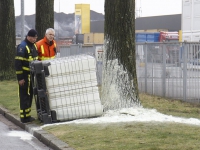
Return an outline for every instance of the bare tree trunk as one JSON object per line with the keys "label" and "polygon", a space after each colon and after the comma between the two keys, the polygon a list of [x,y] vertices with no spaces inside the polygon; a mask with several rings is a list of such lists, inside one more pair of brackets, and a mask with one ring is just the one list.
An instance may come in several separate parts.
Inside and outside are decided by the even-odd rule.
{"label": "bare tree trunk", "polygon": [[45,32],[47,28],[54,28],[54,0],[36,0],[36,29],[38,33],[38,40],[42,39],[44,36]]}
{"label": "bare tree trunk", "polygon": [[[104,71],[107,76],[111,74],[118,68],[114,65],[118,65],[121,70],[116,71],[116,75],[113,74],[113,78],[110,78],[113,80],[115,75],[117,80],[112,82],[118,82],[118,92],[121,91],[120,93],[121,99],[124,99],[125,101],[130,100],[126,103],[136,102],[134,103],[139,103],[139,96],[137,80],[136,67],[135,43],[135,0],[105,0],[105,27],[104,31],[105,37],[105,54]],[[122,105],[124,102],[121,101],[122,107],[127,104]]]}
{"label": "bare tree trunk", "polygon": [[1,46],[0,55],[0,77],[3,79],[8,78],[11,76],[15,76],[15,74],[13,74],[14,66],[15,48],[16,43],[15,28],[15,21],[14,4],[14,0],[1,0],[0,3],[0,36],[0,48]]}

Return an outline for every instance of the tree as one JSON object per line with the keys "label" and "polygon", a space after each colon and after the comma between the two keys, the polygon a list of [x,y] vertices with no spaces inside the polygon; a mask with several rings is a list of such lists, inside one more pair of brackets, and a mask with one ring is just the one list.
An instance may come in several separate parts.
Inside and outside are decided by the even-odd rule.
{"label": "tree", "polygon": [[54,0],[36,0],[36,29],[38,33],[38,40],[42,39],[44,36],[45,32],[47,28],[54,28]]}
{"label": "tree", "polygon": [[[118,108],[125,107],[129,107],[135,105],[135,104],[140,105],[139,98],[136,69],[135,41],[135,0],[105,0],[105,21],[104,32],[105,36],[103,70],[103,87],[102,93],[103,91],[103,97],[104,109]],[[118,90],[114,92],[112,85],[115,85],[115,89]],[[118,92],[118,98],[116,96]]]}
{"label": "tree", "polygon": [[0,3],[0,36],[0,48],[1,46],[0,55],[0,80],[2,79],[9,78],[15,76],[14,70],[14,66],[15,48],[16,44],[15,29],[15,19],[14,4],[14,0],[1,0]]}

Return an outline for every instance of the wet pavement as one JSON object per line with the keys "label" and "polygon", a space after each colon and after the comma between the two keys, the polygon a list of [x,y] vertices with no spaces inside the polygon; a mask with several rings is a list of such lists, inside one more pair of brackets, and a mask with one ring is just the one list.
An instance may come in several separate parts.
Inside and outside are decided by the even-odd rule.
{"label": "wet pavement", "polygon": [[53,150],[42,143],[32,135],[29,133],[25,131],[8,120],[2,115],[0,113],[0,142],[1,144],[0,149],[3,150],[40,150]]}
{"label": "wet pavement", "polygon": [[24,124],[19,121],[19,118],[11,114],[5,109],[0,107],[0,150],[22,150],[20,149],[27,150],[74,150],[73,148],[69,147],[70,146],[66,143],[58,139],[58,138],[51,134],[39,128],[39,126],[31,123]]}

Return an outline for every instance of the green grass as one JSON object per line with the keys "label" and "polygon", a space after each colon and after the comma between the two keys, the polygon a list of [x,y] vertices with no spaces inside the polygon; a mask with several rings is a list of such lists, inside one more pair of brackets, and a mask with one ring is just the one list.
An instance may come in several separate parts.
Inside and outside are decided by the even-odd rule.
{"label": "green grass", "polygon": [[72,147],[73,147],[77,150],[134,150],[132,149],[139,150],[181,150],[179,149],[186,150],[199,150],[200,148],[199,141],[200,137],[199,133],[200,127],[181,124],[163,123],[137,123],[133,122],[131,123],[121,123],[99,124],[94,125],[88,124],[89,125],[83,124],[79,125],[75,124],[54,126],[46,127],[45,130],[53,134],[59,138],[66,142]]}
{"label": "green grass", "polygon": [[[48,131],[77,150],[181,150],[199,150],[200,148],[199,142],[200,136],[200,126],[191,125],[175,123],[168,123],[148,122],[144,123],[140,122],[129,122],[127,123],[117,123],[95,124],[70,124],[60,125],[45,127],[44,130]],[[198,105],[187,103],[177,100],[173,100],[141,93],[140,96],[141,102],[144,108],[152,108],[164,114],[182,117],[191,118],[196,118],[200,119],[200,106]],[[0,105],[9,110],[13,114],[18,115],[19,109],[17,94],[17,81],[4,81],[0,83]],[[32,115],[36,117],[35,106],[33,103],[33,108]]]}
{"label": "green grass", "polygon": [[[18,118],[19,116],[19,105],[18,88],[18,84],[16,80],[11,80],[7,81],[1,81],[0,84],[0,105],[1,107],[6,109],[12,114],[17,116]],[[31,114],[34,118],[35,117],[37,116],[36,112],[35,101],[33,100],[32,110]]]}
{"label": "green grass", "polygon": [[169,115],[184,117],[189,118],[199,118],[200,120],[200,104],[193,104],[181,101],[182,100],[176,100],[165,98],[160,97],[156,96],[152,96],[147,94],[142,93],[141,95],[140,93],[140,97],[142,105],[145,108],[150,108],[155,109],[159,112]]}

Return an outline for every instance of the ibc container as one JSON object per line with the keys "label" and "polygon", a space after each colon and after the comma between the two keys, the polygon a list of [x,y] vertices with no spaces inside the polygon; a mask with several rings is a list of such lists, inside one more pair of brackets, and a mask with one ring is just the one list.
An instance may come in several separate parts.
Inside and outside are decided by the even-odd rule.
{"label": "ibc container", "polygon": [[146,41],[149,42],[154,42],[154,33],[147,33],[146,36]]}
{"label": "ibc container", "polygon": [[159,42],[159,40],[160,32],[156,32],[158,33],[154,33],[154,42]]}
{"label": "ibc container", "polygon": [[135,37],[136,42],[146,42],[146,33],[137,33],[136,32]]}
{"label": "ibc container", "polygon": [[149,33],[145,32],[147,33],[136,33],[136,42],[158,42],[159,41],[159,37],[160,33],[159,32],[153,33]]}
{"label": "ibc container", "polygon": [[157,33],[147,33],[147,42],[158,42],[159,41],[159,37],[160,33],[159,32]]}
{"label": "ibc container", "polygon": [[38,119],[45,123],[50,123],[63,121],[67,121],[77,119],[81,119],[101,116],[103,113],[103,106],[101,103],[99,92],[97,85],[96,64],[96,60],[93,56],[87,55],[81,54],[83,55],[78,55],[66,57],[59,58],[43,61],[33,61],[31,64],[31,71],[34,75],[35,79],[34,85],[33,85],[37,111],[38,115]]}

